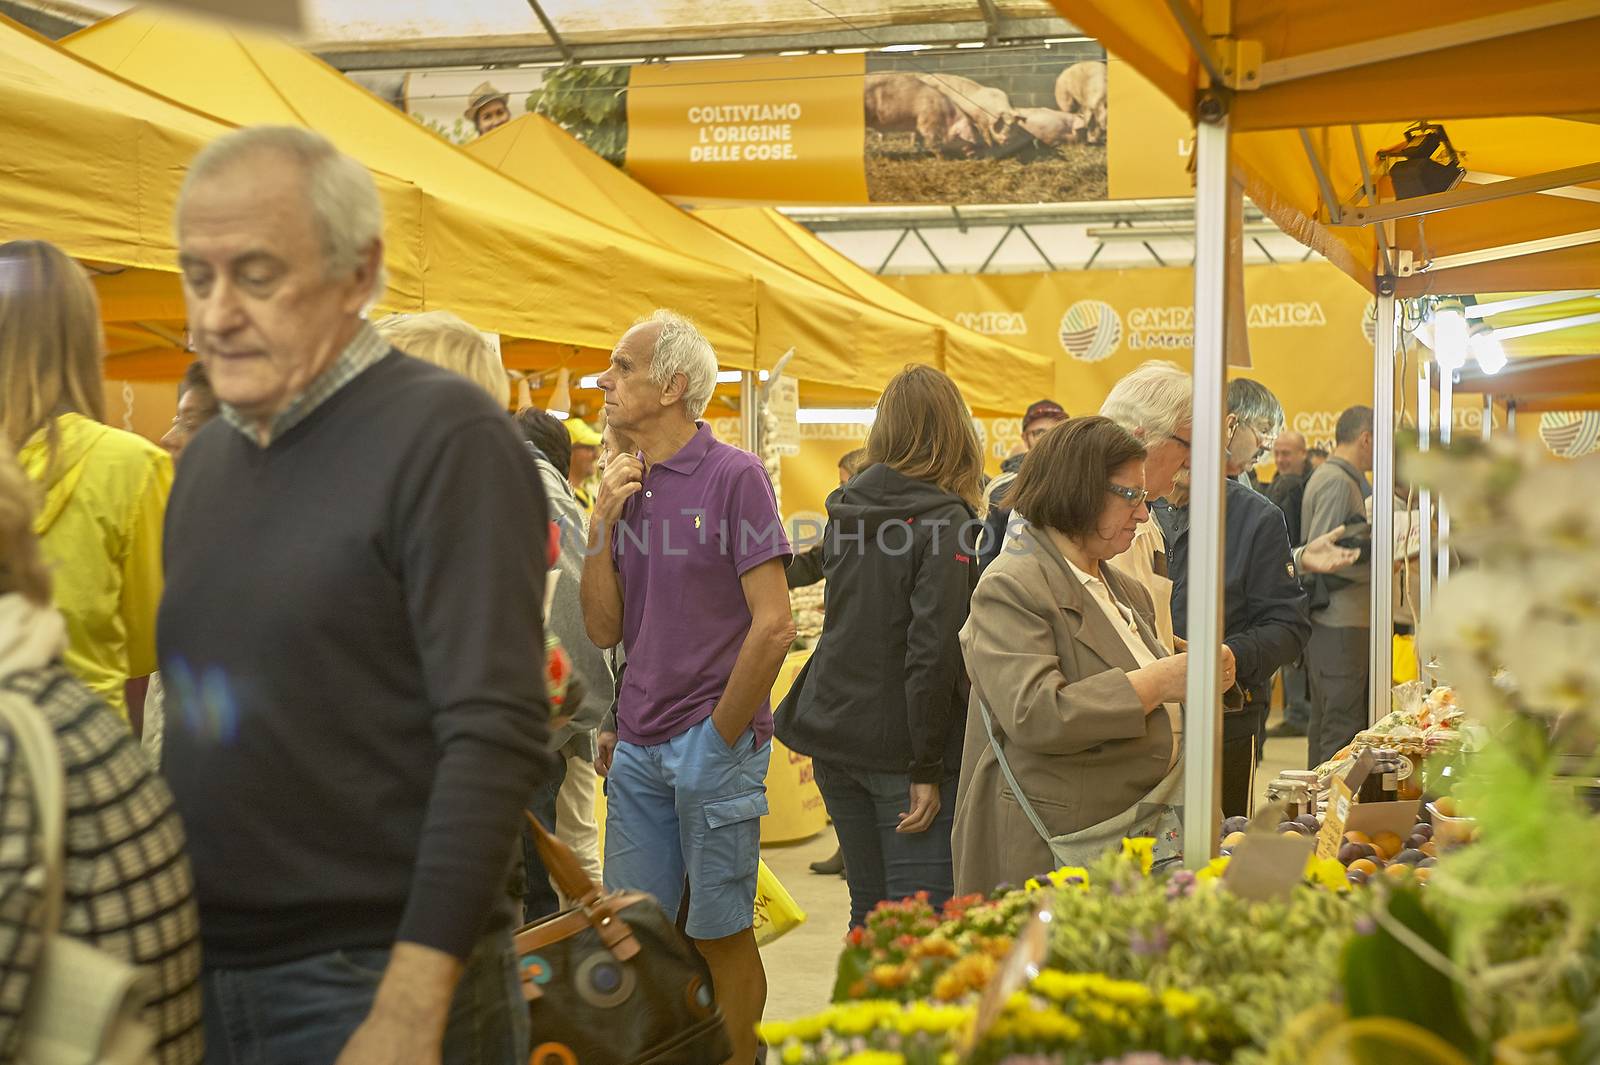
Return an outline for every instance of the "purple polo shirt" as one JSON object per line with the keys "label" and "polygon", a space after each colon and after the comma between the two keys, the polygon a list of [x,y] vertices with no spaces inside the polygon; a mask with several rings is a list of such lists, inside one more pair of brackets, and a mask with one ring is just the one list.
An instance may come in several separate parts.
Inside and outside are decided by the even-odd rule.
{"label": "purple polo shirt", "polygon": [[[752,621],[740,578],[758,564],[792,554],[763,465],[757,456],[716,440],[707,424],[700,422],[696,435],[671,459],[653,464],[644,475],[642,488],[625,505],[611,545],[623,596],[623,644],[627,659],[617,710],[618,737],[637,746],[664,743],[709,717],[727,685]],[[771,701],[764,701],[753,722],[759,745],[772,735]]]}

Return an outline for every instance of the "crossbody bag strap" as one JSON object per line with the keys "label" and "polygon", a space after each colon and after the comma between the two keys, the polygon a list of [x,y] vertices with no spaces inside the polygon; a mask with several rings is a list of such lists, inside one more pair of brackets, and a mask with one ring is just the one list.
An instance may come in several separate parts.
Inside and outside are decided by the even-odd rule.
{"label": "crossbody bag strap", "polygon": [[47,940],[58,933],[63,906],[64,823],[65,819],[65,779],[54,731],[45,717],[30,701],[12,691],[0,689],[0,717],[8,725],[17,748],[28,768],[40,831],[44,872],[42,934]]}
{"label": "crossbody bag strap", "polygon": [[996,758],[998,766],[1011,789],[1020,808],[1047,847],[1051,847],[1053,837],[1037,814],[1031,802],[1026,796],[1012,770],[1001,746],[997,740],[990,711],[985,702],[981,697],[978,701],[980,713],[991,748]]}

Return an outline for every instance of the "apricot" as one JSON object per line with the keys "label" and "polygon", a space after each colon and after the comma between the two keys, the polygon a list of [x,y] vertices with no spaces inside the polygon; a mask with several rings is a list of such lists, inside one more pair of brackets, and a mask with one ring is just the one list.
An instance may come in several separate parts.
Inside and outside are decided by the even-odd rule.
{"label": "apricot", "polygon": [[1348,872],[1358,872],[1368,877],[1375,875],[1379,872],[1379,864],[1369,858],[1362,858],[1351,862],[1348,868]]}
{"label": "apricot", "polygon": [[1403,842],[1397,834],[1390,832],[1378,833],[1370,842],[1377,849],[1380,856],[1386,861],[1390,860],[1404,848]]}

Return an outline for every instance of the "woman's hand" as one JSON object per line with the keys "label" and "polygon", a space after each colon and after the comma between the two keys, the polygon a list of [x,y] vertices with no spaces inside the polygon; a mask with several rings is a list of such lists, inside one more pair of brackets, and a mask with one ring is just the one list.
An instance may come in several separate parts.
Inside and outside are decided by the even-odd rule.
{"label": "woman's hand", "polygon": [[1158,660],[1150,665],[1128,672],[1129,679],[1148,713],[1164,703],[1181,701],[1185,695],[1188,654],[1180,653]]}
{"label": "woman's hand", "polygon": [[913,783],[909,787],[910,811],[901,813],[896,833],[905,834],[921,833],[930,827],[941,808],[941,802],[938,784]]}

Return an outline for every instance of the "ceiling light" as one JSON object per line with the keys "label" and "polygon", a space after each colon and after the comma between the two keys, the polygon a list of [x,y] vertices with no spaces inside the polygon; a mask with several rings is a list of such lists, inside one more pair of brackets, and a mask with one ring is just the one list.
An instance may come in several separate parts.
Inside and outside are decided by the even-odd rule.
{"label": "ceiling light", "polygon": [[1434,341],[1433,348],[1435,359],[1442,370],[1452,372],[1459,369],[1465,364],[1468,354],[1468,328],[1462,301],[1453,297],[1446,297],[1435,304],[1432,320]]}
{"label": "ceiling light", "polygon": [[1485,323],[1479,322],[1471,327],[1469,339],[1469,350],[1483,373],[1491,375],[1498,373],[1506,365],[1507,359],[1502,343],[1495,335],[1495,331]]}
{"label": "ceiling light", "polygon": [[800,408],[797,412],[797,420],[799,424],[855,424],[870,426],[875,419],[875,408]]}

